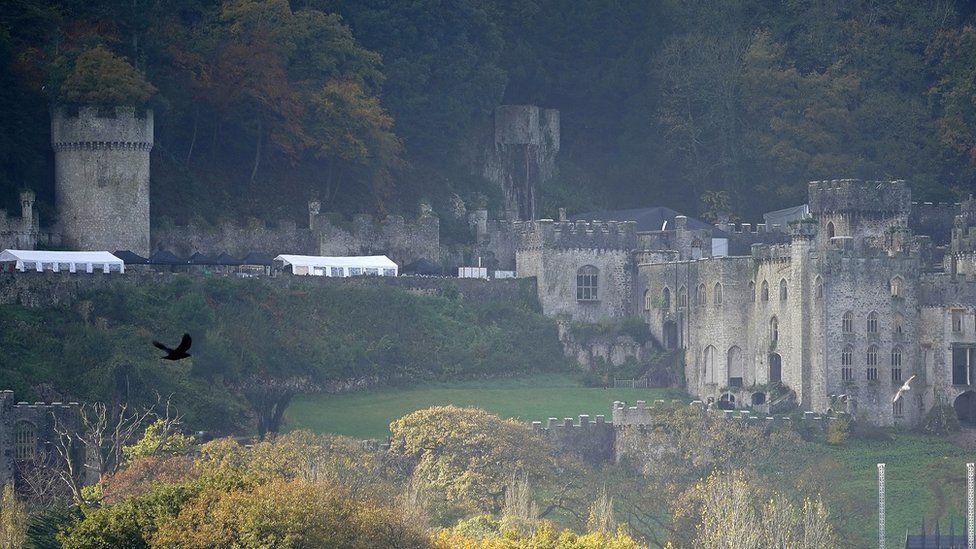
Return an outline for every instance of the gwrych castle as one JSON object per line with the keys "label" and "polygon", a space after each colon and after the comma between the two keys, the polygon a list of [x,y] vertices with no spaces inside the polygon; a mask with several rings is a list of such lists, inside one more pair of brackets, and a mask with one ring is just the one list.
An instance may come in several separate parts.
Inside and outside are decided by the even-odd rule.
{"label": "gwrych castle", "polygon": [[[768,409],[773,399],[791,398],[804,410],[820,413],[847,411],[878,425],[918,425],[935,403],[953,404],[961,418],[976,421],[976,200],[956,204],[914,203],[905,181],[863,181],[847,179],[809,182],[808,204],[767,214],[764,224],[711,225],[663,207],[591,213],[557,220],[538,219],[537,190],[553,176],[559,145],[559,112],[511,104],[497,108],[493,132],[486,132],[483,158],[474,170],[502,189],[506,204],[498,220],[490,219],[486,208],[469,209],[455,197],[451,211],[437,214],[423,205],[416,218],[356,216],[351,226],[338,226],[320,213],[320,203],[310,202],[307,227],[288,220],[272,227],[254,220],[211,227],[163,225],[150,219],[149,161],[153,140],[153,115],[124,109],[57,111],[52,120],[52,146],[55,152],[58,225],[41,229],[33,210],[33,193],[23,192],[20,219],[0,211],[0,248],[61,248],[87,250],[127,250],[147,256],[163,249],[186,257],[191,253],[349,255],[383,253],[402,265],[422,258],[449,267],[480,262],[491,269],[514,270],[518,277],[534,277],[542,310],[549,316],[586,323],[634,317],[644,318],[656,343],[684,356],[686,388],[692,397],[726,408]],[[467,220],[475,244],[440,245],[438,214]],[[893,394],[913,375],[909,396],[892,403]]]}

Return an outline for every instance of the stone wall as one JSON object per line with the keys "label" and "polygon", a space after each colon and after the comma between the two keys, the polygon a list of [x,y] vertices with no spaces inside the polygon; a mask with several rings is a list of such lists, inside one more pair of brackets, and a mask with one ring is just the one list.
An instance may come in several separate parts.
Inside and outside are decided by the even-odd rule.
{"label": "stone wall", "polygon": [[511,220],[534,220],[541,209],[540,187],[555,175],[555,159],[560,149],[560,124],[558,111],[530,105],[503,105],[496,108],[494,116],[494,136],[487,148],[481,174],[502,190],[505,202],[504,206],[507,218]]}
{"label": "stone wall", "polygon": [[[537,308],[535,283],[531,280],[507,279],[494,280],[460,279],[445,277],[365,277],[343,278],[281,275],[260,279],[273,286],[281,288],[339,286],[366,287],[389,286],[420,295],[456,298],[475,303],[507,302]],[[124,274],[28,272],[0,274],[0,304],[18,304],[30,307],[72,306],[82,294],[110,287],[117,284],[147,286],[170,283],[181,278],[206,278],[204,274],[156,272],[152,270],[128,271]]]}
{"label": "stone wall", "polygon": [[371,216],[364,214],[354,216],[351,226],[343,227],[334,223],[326,216],[313,216],[311,223],[312,231],[319,238],[318,255],[331,256],[366,255],[386,255],[402,266],[419,259],[439,262],[441,255],[439,233],[439,220],[426,208],[417,219],[408,221],[401,216],[388,216],[378,221]]}
{"label": "stone wall", "polygon": [[[2,390],[0,394],[0,485],[16,479],[17,467],[15,448],[16,440],[15,434],[19,426],[26,425],[33,434],[34,443],[32,451],[35,456],[51,455],[52,450],[51,445],[58,439],[55,430],[55,418],[68,428],[76,430],[80,428],[79,413],[79,406],[77,402],[67,403],[15,402],[13,392],[9,390]],[[78,453],[76,467],[84,457]]]}
{"label": "stone wall", "polygon": [[294,221],[281,221],[275,226],[269,226],[257,219],[251,219],[242,224],[226,222],[214,227],[204,227],[194,224],[178,226],[163,222],[153,227],[151,251],[166,250],[185,258],[197,252],[215,256],[225,252],[235,257],[241,257],[251,252],[265,253],[274,256],[284,253],[304,255],[319,255],[319,238],[306,228],[298,228]]}
{"label": "stone wall", "polygon": [[143,256],[150,253],[150,151],[153,145],[153,113],[137,114],[133,109],[120,107],[108,112],[87,106],[74,113],[58,110],[53,113],[51,123],[51,140],[55,155],[56,204],[62,226],[65,246],[79,250],[130,250]]}
{"label": "stone wall", "polygon": [[556,418],[549,418],[545,424],[538,421],[532,422],[531,426],[532,430],[543,435],[552,443],[557,451],[574,455],[591,464],[605,463],[613,460],[615,440],[613,425],[605,420],[605,415],[597,415],[593,420],[587,415],[580,415],[578,422],[571,418],[560,419]]}

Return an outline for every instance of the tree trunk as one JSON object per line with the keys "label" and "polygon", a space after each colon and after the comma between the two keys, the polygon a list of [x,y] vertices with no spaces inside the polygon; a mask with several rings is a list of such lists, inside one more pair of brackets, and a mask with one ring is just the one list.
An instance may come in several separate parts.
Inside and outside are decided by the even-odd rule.
{"label": "tree trunk", "polygon": [[199,106],[195,110],[193,131],[185,163],[185,167],[189,167],[194,149],[198,131],[199,113]]}
{"label": "tree trunk", "polygon": [[263,126],[261,118],[258,118],[258,124],[256,144],[255,155],[250,179],[250,183],[253,184],[259,167],[261,155],[262,145]]}

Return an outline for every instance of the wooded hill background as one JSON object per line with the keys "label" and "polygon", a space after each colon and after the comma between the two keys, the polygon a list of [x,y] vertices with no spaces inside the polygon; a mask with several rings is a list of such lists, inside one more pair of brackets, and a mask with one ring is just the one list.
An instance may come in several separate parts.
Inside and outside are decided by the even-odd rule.
{"label": "wooded hill background", "polygon": [[17,212],[17,191],[28,186],[37,192],[42,223],[54,222],[52,154],[49,143],[49,110],[52,103],[127,104],[155,109],[156,130],[152,179],[154,219],[214,221],[248,215],[266,219],[304,219],[307,199],[322,199],[324,211],[412,213],[424,197],[445,213],[451,192],[471,203],[499,204],[497,191],[471,172],[494,106],[504,103],[532,103],[562,111],[563,140],[558,179],[543,189],[546,214],[563,205],[573,210],[661,204],[708,218],[732,212],[753,221],[762,211],[803,202],[808,180],[843,177],[908,179],[918,200],[954,200],[973,191],[976,165],[976,33],[972,3],[962,1],[792,0],[771,3],[758,0],[575,0],[227,0],[223,2],[200,0],[6,0],[0,16],[0,206]]}

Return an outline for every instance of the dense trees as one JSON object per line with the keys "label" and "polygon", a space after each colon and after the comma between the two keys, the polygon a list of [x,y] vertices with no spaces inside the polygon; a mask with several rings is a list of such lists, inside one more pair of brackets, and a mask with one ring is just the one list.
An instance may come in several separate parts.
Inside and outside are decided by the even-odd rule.
{"label": "dense trees", "polygon": [[226,205],[228,214],[300,218],[305,200],[315,196],[337,211],[412,209],[418,198],[429,197],[445,212],[450,191],[475,201],[498,194],[472,171],[490,125],[490,113],[498,103],[537,103],[563,111],[560,176],[544,190],[547,209],[662,203],[699,215],[709,210],[703,193],[728,191],[732,210],[745,217],[802,200],[805,180],[830,177],[907,178],[921,199],[950,199],[973,189],[971,76],[974,12],[963,2],[945,0],[924,6],[909,2],[799,1],[773,5],[762,2],[561,2],[554,0],[454,2],[448,10],[439,1],[253,0],[182,0],[176,4],[15,0],[0,15],[1,106],[10,116],[1,121],[0,150],[0,203],[14,207],[18,186],[37,189],[45,221],[52,218],[53,193],[45,108],[48,100],[142,102],[155,87],[150,105],[158,111],[153,183],[157,216],[213,218],[214,204]]}

